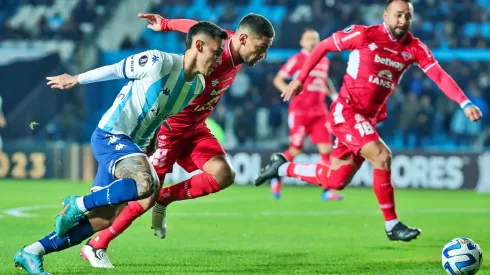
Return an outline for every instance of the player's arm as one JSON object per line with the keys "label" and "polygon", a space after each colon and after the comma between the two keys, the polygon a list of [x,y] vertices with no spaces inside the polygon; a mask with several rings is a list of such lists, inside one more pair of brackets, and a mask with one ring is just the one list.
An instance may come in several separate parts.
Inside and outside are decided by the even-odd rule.
{"label": "player's arm", "polygon": [[327,80],[328,96],[329,96],[331,100],[336,100],[338,96],[338,93],[333,82],[330,78],[327,78]]}
{"label": "player's arm", "polygon": [[288,78],[279,72],[278,72],[274,78],[273,81],[274,86],[282,93],[286,93],[287,83]]}
{"label": "player's arm", "polygon": [[415,53],[417,61],[420,67],[424,72],[445,94],[451,100],[459,104],[468,118],[473,121],[477,121],[481,119],[482,115],[480,109],[471,102],[450,75],[444,70],[433,56],[429,49],[420,41],[416,48],[416,52]]}
{"label": "player's arm", "polygon": [[304,64],[298,77],[289,84],[286,92],[281,95],[285,101],[287,101],[301,92],[304,83],[310,73],[326,54],[330,52],[337,52],[355,49],[359,47],[362,43],[364,32],[366,28],[363,26],[353,26],[348,27],[342,31],[338,31],[318,44],[311,53]]}
{"label": "player's arm", "polygon": [[281,68],[274,78],[273,81],[274,86],[282,93],[286,93],[287,83],[293,76],[295,72],[301,69],[298,65],[297,58],[298,57],[294,56],[288,59],[288,60]]}
{"label": "player's arm", "polygon": [[118,79],[131,79],[138,80],[146,78],[150,78],[158,76],[162,67],[168,60],[163,52],[155,50],[151,50],[136,54],[131,56],[115,64],[110,65],[97,68],[78,75],[73,76],[66,74],[51,77],[47,77],[48,83],[46,84],[52,87],[50,88],[65,90],[70,89],[79,84],[87,84],[111,80]]}
{"label": "player's arm", "polygon": [[177,31],[187,33],[192,26],[198,23],[197,21],[188,19],[167,19],[157,14],[149,14],[139,13],[138,16],[140,18],[147,19],[149,23],[147,27],[155,31],[160,32],[173,31]]}

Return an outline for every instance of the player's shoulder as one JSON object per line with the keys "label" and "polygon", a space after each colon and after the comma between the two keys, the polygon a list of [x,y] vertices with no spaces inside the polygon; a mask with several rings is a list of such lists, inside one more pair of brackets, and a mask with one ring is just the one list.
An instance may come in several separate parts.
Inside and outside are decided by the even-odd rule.
{"label": "player's shoulder", "polygon": [[181,70],[183,67],[183,62],[184,56],[180,54],[166,52],[158,50],[151,50],[151,56],[150,61],[151,59],[152,64],[154,64],[158,62],[162,62],[162,69],[165,70],[170,70],[172,71],[177,70]]}
{"label": "player's shoulder", "polygon": [[353,24],[344,28],[343,30],[339,31],[340,32],[347,34],[349,34],[359,32],[363,33],[370,27],[363,25]]}

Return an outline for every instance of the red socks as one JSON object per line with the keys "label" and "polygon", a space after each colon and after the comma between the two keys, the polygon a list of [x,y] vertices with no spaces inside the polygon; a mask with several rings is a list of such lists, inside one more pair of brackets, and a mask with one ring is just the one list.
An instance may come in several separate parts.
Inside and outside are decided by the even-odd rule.
{"label": "red socks", "polygon": [[330,154],[321,154],[320,157],[320,163],[325,165],[329,167],[330,167]]}
{"label": "red socks", "polygon": [[391,182],[391,170],[374,169],[373,174],[373,189],[378,201],[385,220],[386,221],[397,219],[397,216],[395,210],[394,187]]}
{"label": "red socks", "polygon": [[293,177],[305,181],[314,185],[322,185],[322,181],[327,181],[327,174],[330,167],[320,164],[300,164],[290,163],[287,169],[286,175],[289,177]]}
{"label": "red socks", "polygon": [[286,150],[283,154],[285,156],[288,161],[288,162],[292,162],[294,158],[291,154],[289,150],[290,149]]}
{"label": "red socks", "polygon": [[145,212],[145,211],[137,201],[132,201],[128,203],[128,204],[118,216],[110,227],[102,231],[98,232],[97,236],[90,240],[89,244],[97,249],[107,249],[110,242],[120,234],[124,232],[132,223],[135,220]]}
{"label": "red socks", "polygon": [[340,190],[344,189],[347,185],[346,179],[350,174],[353,168],[353,165],[342,165],[339,169],[335,170],[330,170],[330,175],[328,175],[329,171],[329,167],[325,165],[321,164],[311,164],[307,165],[290,163],[288,167],[287,172],[287,176],[297,178],[312,184],[322,186],[323,190],[331,188],[336,190]]}
{"label": "red socks", "polygon": [[211,193],[215,193],[221,189],[214,178],[214,177],[209,174],[205,173],[201,173],[194,176],[187,180],[171,186],[170,187],[162,188],[158,201],[158,202],[162,204],[167,205],[174,201],[193,199],[199,197],[205,196]]}

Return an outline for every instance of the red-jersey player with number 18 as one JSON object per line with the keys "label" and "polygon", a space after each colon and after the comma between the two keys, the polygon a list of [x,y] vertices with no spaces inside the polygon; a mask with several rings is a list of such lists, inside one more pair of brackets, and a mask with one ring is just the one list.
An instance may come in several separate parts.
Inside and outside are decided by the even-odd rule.
{"label": "red-jersey player with number 18", "polygon": [[257,180],[257,184],[275,176],[288,176],[340,190],[346,187],[362,163],[366,159],[374,166],[373,177],[373,188],[384,217],[386,234],[390,240],[412,241],[421,233],[420,229],[410,228],[399,221],[395,210],[394,189],[391,180],[391,152],[376,131],[375,125],[379,120],[378,115],[403,74],[410,65],[417,64],[425,73],[452,100],[459,104],[468,118],[474,122],[482,117],[480,110],[471,103],[460,88],[438,63],[427,46],[409,32],[413,14],[413,7],[410,0],[389,0],[386,5],[383,24],[371,26],[351,26],[334,34],[320,43],[314,50],[303,67],[299,76],[289,84],[287,90],[282,96],[287,100],[301,91],[306,78],[318,62],[329,52],[352,50],[341,90],[338,99],[333,102],[329,118],[333,133],[336,138],[332,155],[330,167],[321,164],[303,165],[288,162],[282,154],[273,154],[271,161],[261,172]]}
{"label": "red-jersey player with number 18", "polygon": [[[327,57],[323,57],[315,67],[305,81],[302,93],[293,99],[289,105],[288,123],[290,132],[290,147],[283,153],[288,161],[293,161],[294,158],[301,153],[304,143],[306,137],[309,136],[313,144],[316,144],[320,155],[321,162],[330,166],[330,156],[332,149],[332,140],[328,120],[328,107],[325,100],[327,95],[334,99],[338,96],[333,84],[328,76],[330,62]],[[300,52],[290,57],[277,74],[273,82],[276,88],[282,92],[286,91],[287,81],[296,77],[299,73],[309,55],[314,48],[320,41],[319,35],[317,31],[313,29],[307,28],[303,33],[300,40],[300,44],[302,48]],[[282,186],[280,178],[271,180],[271,190],[274,198],[279,199]],[[338,195],[334,190],[327,188],[322,192],[322,200],[341,200],[342,196]]]}

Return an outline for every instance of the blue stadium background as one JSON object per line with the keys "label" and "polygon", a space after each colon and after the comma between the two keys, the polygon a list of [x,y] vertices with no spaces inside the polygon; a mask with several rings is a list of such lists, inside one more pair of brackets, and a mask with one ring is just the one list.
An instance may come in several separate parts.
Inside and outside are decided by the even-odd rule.
{"label": "blue stadium background", "polygon": [[[99,118],[110,104],[124,82],[117,81],[85,86],[71,91],[53,91],[45,86],[44,76],[65,72],[76,74],[98,66],[114,63],[133,53],[149,49],[158,49],[171,52],[183,52],[184,35],[177,33],[155,33],[146,28],[146,22],[135,17],[138,12],[154,12],[169,18],[185,18],[214,21],[224,28],[234,29],[241,17],[250,12],[266,15],[275,26],[277,36],[266,60],[252,68],[243,67],[236,79],[211,117],[224,128],[226,135],[225,148],[266,148],[283,149],[288,143],[286,112],[288,106],[280,100],[279,93],[272,85],[272,78],[286,59],[299,50],[298,40],[304,27],[314,27],[324,39],[335,31],[351,24],[379,24],[385,1],[356,1],[315,0],[307,1],[277,0],[228,1],[212,0],[140,0],[136,1],[54,0],[0,0],[0,93],[9,126],[0,132],[5,141],[64,141],[87,142]],[[490,130],[488,116],[490,97],[490,0],[414,0],[415,16],[412,32],[430,46],[444,68],[448,71],[476,105],[481,108],[484,118],[480,123],[469,123],[457,105],[449,101],[439,89],[417,68],[410,69],[389,101],[389,118],[378,127],[382,136],[393,149],[416,149],[446,151],[479,151],[490,146]],[[331,55],[331,77],[339,89],[346,66],[347,53]],[[32,120],[40,123],[33,131],[27,127]]]}

